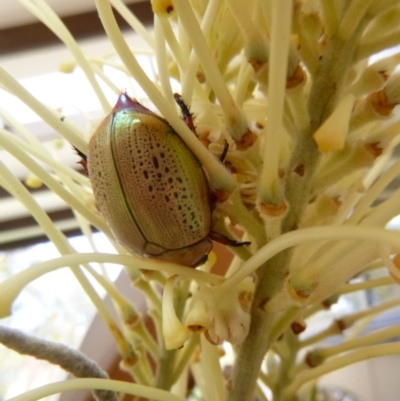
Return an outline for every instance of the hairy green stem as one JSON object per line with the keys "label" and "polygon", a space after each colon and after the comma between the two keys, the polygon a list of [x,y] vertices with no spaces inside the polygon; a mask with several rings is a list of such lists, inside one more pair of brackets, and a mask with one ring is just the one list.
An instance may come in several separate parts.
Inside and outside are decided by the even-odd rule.
{"label": "hairy green stem", "polygon": [[[294,141],[294,146],[286,177],[285,196],[290,208],[288,214],[282,223],[282,233],[296,229],[300,222],[303,212],[309,201],[314,173],[320,158],[318,150],[312,136],[316,130],[334,109],[338,101],[346,74],[353,61],[353,56],[361,28],[362,23],[350,40],[344,41],[337,37],[332,37],[327,44],[324,54],[316,71],[308,102],[308,110],[310,118],[310,126],[308,130],[303,132],[293,133]],[[233,373],[231,390],[228,396],[228,401],[248,401],[252,398],[261,363],[274,338],[270,334],[278,317],[274,314],[266,312],[264,308],[265,304],[281,290],[286,276],[291,254],[291,250],[285,250],[268,261],[257,270],[257,285],[251,308],[251,321],[249,334],[239,349]]]}

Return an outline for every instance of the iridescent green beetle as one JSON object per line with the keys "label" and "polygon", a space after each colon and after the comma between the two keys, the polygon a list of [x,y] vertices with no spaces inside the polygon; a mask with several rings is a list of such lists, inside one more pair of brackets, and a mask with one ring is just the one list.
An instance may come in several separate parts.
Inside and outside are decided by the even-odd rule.
{"label": "iridescent green beetle", "polygon": [[[166,121],[123,93],[119,98],[112,111],[99,126],[89,142],[87,163],[88,171],[97,205],[118,243],[128,250],[143,257],[157,258],[191,267],[197,267],[205,262],[212,247],[210,238],[231,246],[243,245],[248,243],[238,243],[211,231],[212,202],[207,178],[199,162],[174,130]],[[185,117],[191,124],[190,128],[194,129],[189,111],[179,96],[175,97],[183,111]]]}

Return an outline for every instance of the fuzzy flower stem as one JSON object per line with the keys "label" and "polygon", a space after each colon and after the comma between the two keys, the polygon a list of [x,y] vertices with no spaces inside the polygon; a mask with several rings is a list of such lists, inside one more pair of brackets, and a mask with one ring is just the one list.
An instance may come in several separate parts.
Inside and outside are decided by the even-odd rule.
{"label": "fuzzy flower stem", "polygon": [[67,123],[62,121],[60,116],[57,117],[56,114],[40,102],[32,95],[8,73],[4,69],[0,67],[0,81],[8,91],[17,97],[22,101],[56,131],[63,135],[68,142],[86,154],[87,147],[87,143],[70,128]]}
{"label": "fuzzy flower stem", "polygon": [[228,128],[232,136],[236,141],[240,141],[243,135],[247,133],[248,129],[246,119],[242,112],[235,103],[226,85],[215,61],[211,54],[199,25],[188,2],[174,1],[174,5],[180,19],[194,48],[207,77],[219,101],[224,112]]}
{"label": "fuzzy flower stem", "polygon": [[[344,78],[353,61],[354,49],[357,43],[364,24],[360,23],[354,35],[345,42],[336,37],[332,37],[326,46],[324,58],[315,73],[315,78],[310,90],[308,106],[310,118],[310,126],[308,130],[297,134],[287,172],[285,196],[289,206],[289,211],[282,223],[281,229],[282,233],[288,233],[270,242],[267,246],[286,236],[297,234],[288,232],[297,228],[305,208],[309,201],[313,177],[320,158],[318,150],[312,136],[325,119],[332,113],[338,101],[338,97],[344,85]],[[273,316],[264,310],[264,306],[282,287],[287,275],[291,252],[287,250],[278,254],[265,263],[268,258],[261,258],[256,264],[257,268],[263,263],[257,273],[257,284],[251,307],[251,321],[249,334],[241,346],[234,366],[232,387],[227,401],[241,401],[250,399],[255,387],[261,363],[264,356],[270,345],[270,333],[274,320]],[[246,263],[262,254],[261,250]],[[376,238],[376,234],[371,230],[370,234]],[[233,279],[228,285],[233,284]]]}
{"label": "fuzzy flower stem", "polygon": [[155,40],[153,36],[149,32],[142,24],[138,18],[130,11],[123,1],[119,0],[110,0],[110,2],[113,6],[126,21],[130,25],[132,29],[142,37],[153,50],[155,47]]}
{"label": "fuzzy flower stem", "polygon": [[208,389],[209,400],[223,400],[225,395],[225,390],[221,368],[219,361],[219,352],[218,348],[211,344],[205,337],[206,336],[201,336],[200,340],[201,344],[201,348],[202,352],[200,362],[204,376],[205,383],[212,383],[212,386],[209,386]]}
{"label": "fuzzy flower stem", "polygon": [[177,63],[179,68],[181,71],[186,69],[187,63],[183,55],[182,51],[176,38],[173,31],[168,18],[164,15],[156,15],[163,33],[165,39]]}
{"label": "fuzzy flower stem", "polygon": [[246,91],[251,81],[252,72],[252,68],[243,56],[243,58],[241,62],[236,84],[235,87],[234,97],[236,102],[239,106],[242,106],[244,102],[246,94]]}
{"label": "fuzzy flower stem", "polygon": [[396,282],[390,277],[379,277],[381,278],[372,279],[359,283],[349,284],[345,284],[340,287],[336,293],[336,295],[342,295],[358,291],[362,291],[376,288],[382,286],[392,285]]}
{"label": "fuzzy flower stem", "polygon": [[382,37],[379,37],[365,43],[361,43],[359,47],[355,56],[356,62],[367,58],[374,54],[384,50],[391,47],[397,46],[400,42],[400,30],[396,31]]}
{"label": "fuzzy flower stem", "polygon": [[285,396],[285,400],[290,401],[295,399],[295,394],[299,388],[310,380],[314,380],[325,374],[352,364],[369,359],[389,355],[400,354],[400,342],[384,344],[362,348],[362,349],[350,352],[346,355],[335,358],[319,366],[299,374],[286,389],[284,394]]}
{"label": "fuzzy flower stem", "polygon": [[158,73],[163,94],[166,99],[173,105],[173,95],[168,69],[167,63],[165,61],[167,57],[165,42],[165,40],[159,17],[155,16],[154,21],[154,33],[156,46],[156,50],[155,52],[158,70]]}
{"label": "fuzzy flower stem", "polygon": [[178,380],[184,370],[189,364],[190,358],[191,358],[199,343],[200,338],[199,334],[193,333],[185,346],[179,355],[175,365],[171,379],[171,382],[174,383]]}
{"label": "fuzzy flower stem", "polygon": [[221,282],[222,277],[185,267],[186,266],[175,265],[171,263],[165,263],[161,264],[157,261],[145,260],[129,255],[120,255],[101,253],[82,253],[78,254],[70,254],[34,265],[27,269],[13,276],[0,284],[0,292],[2,295],[2,301],[0,304],[0,316],[4,317],[8,315],[11,307],[11,304],[23,288],[33,280],[56,269],[76,265],[91,263],[108,263],[120,265],[124,265],[128,270],[141,268],[149,270],[162,270],[170,274],[176,274],[199,282],[216,284]]}
{"label": "fuzzy flower stem", "polygon": [[283,194],[279,184],[278,171],[281,139],[283,135],[283,116],[285,89],[287,73],[287,59],[288,59],[292,10],[292,0],[277,0],[273,7],[272,24],[271,31],[270,60],[268,84],[268,96],[275,101],[269,103],[268,108],[267,133],[267,139],[265,149],[263,168],[260,180],[259,195],[261,201],[281,207]]}
{"label": "fuzzy flower stem", "polygon": [[346,327],[349,327],[359,320],[369,316],[375,316],[382,312],[383,312],[392,308],[398,307],[400,304],[400,300],[396,298],[384,302],[376,306],[357,312],[351,314],[343,317],[341,319]]}
{"label": "fuzzy flower stem", "polygon": [[239,27],[244,38],[246,43],[245,47],[251,49],[247,49],[247,53],[251,53],[254,47],[256,50],[257,55],[261,58],[263,62],[266,62],[268,58],[268,52],[261,34],[257,26],[251,18],[246,9],[240,1],[236,0],[227,0],[227,4]]}
{"label": "fuzzy flower stem", "polygon": [[199,146],[199,142],[192,132],[182,120],[177,113],[175,108],[165,99],[140,66],[127,44],[119,29],[108,0],[95,0],[98,11],[104,27],[109,37],[121,59],[126,66],[130,73],[140,85],[161,113],[182,138],[187,145],[200,161],[210,174],[210,178],[214,187],[220,189],[230,192],[235,184],[231,175],[218,159],[202,146]]}
{"label": "fuzzy flower stem", "polygon": [[[60,174],[64,174],[66,176],[83,185],[88,186],[90,183],[89,179],[80,173],[73,169],[60,163],[48,154],[42,144],[30,144],[16,136],[7,131],[3,129],[0,129],[0,135],[6,137],[10,142],[14,142],[18,148],[22,149],[33,156],[45,163],[55,171]],[[1,110],[0,115],[1,117]]]}
{"label": "fuzzy flower stem", "polygon": [[338,12],[336,7],[335,0],[320,0],[319,2],[321,7],[322,15],[324,20],[326,33],[328,37],[335,35],[339,27],[339,19]]}
{"label": "fuzzy flower stem", "polygon": [[348,39],[354,32],[358,25],[364,17],[367,12],[372,0],[353,0],[350,4],[340,24],[339,31],[339,36],[344,40]]}
{"label": "fuzzy flower stem", "polygon": [[215,290],[222,291],[227,291],[233,288],[237,285],[246,277],[258,269],[264,263],[271,260],[282,251],[293,246],[310,241],[339,240],[354,239],[371,241],[371,243],[376,243],[377,237],[384,243],[390,244],[395,249],[399,249],[400,245],[398,242],[400,237],[400,233],[393,231],[389,231],[382,228],[374,227],[334,227],[326,226],[324,227],[315,227],[307,228],[287,233],[275,239],[262,247],[259,251],[243,264],[239,270],[223,281],[223,283],[217,286]]}
{"label": "fuzzy flower stem", "polygon": [[66,381],[49,384],[27,392],[15,397],[9,399],[6,401],[36,401],[51,395],[74,390],[83,390],[100,389],[118,392],[132,395],[156,401],[185,401],[184,399],[164,390],[156,389],[147,386],[120,381],[105,379],[72,379]]}
{"label": "fuzzy flower stem", "polygon": [[[19,180],[13,176],[11,172],[0,161],[0,174],[1,180],[4,180],[3,186],[14,196],[22,202],[32,214],[42,228],[49,239],[53,242],[57,249],[62,254],[67,254],[75,251],[68,243],[64,236],[53,224],[48,216],[36,202]],[[131,357],[131,350],[129,345],[126,341],[115,322],[111,314],[105,306],[103,302],[79,267],[79,264],[72,263],[68,265],[83,289],[95,306],[99,314],[107,325],[115,339],[119,347],[121,354],[125,357]],[[24,286],[34,279],[41,275],[37,270],[32,268],[24,270],[0,284],[2,297],[0,316],[7,316],[10,312],[12,303]],[[96,273],[104,283],[106,288],[112,285],[103,277]]]}
{"label": "fuzzy flower stem", "polygon": [[400,174],[400,161],[396,161],[371,187],[367,193],[357,205],[354,209],[353,213],[348,219],[345,224],[357,224],[361,219],[365,213],[367,213],[369,207],[382,192],[386,186]]}
{"label": "fuzzy flower stem", "polygon": [[24,6],[26,8],[47,26],[68,47],[86,76],[102,106],[104,112],[107,113],[112,109],[99,85],[91,68],[81,49],[76,42],[71,34],[57,15],[44,0],[36,0],[36,5],[29,1],[25,0],[19,0]]}
{"label": "fuzzy flower stem", "polygon": [[2,135],[2,131],[0,131],[0,145],[9,152],[24,165],[55,193],[69,205],[82,215],[96,227],[107,235],[112,237],[108,228],[100,218],[89,210],[81,201],[61,185],[56,180],[28,155],[20,149],[14,141],[9,139],[8,136]]}
{"label": "fuzzy flower stem", "polygon": [[366,346],[382,342],[386,340],[400,336],[400,325],[394,325],[394,326],[379,330],[372,333],[367,334],[363,336],[348,340],[338,345],[330,347],[318,349],[315,351],[318,355],[318,357],[329,358],[338,354],[349,351]]}
{"label": "fuzzy flower stem", "polygon": [[[2,326],[0,326],[0,343],[20,354],[32,356],[38,359],[45,360],[53,364],[58,365],[67,372],[78,378],[108,378],[107,373],[102,370],[96,363],[77,350],[61,344],[44,340],[24,333],[18,330]],[[94,390],[93,392],[96,399],[100,401],[117,401],[116,393],[112,391],[98,390]]]}
{"label": "fuzzy flower stem", "polygon": [[[198,57],[195,51],[192,49],[188,60],[187,67],[184,72],[183,80],[181,80],[182,84],[182,95],[186,102],[187,100],[192,98],[193,88],[197,96],[204,101],[207,101],[207,98],[198,81],[196,75],[198,64]],[[219,7],[221,3],[221,0],[211,0],[207,6],[205,13],[201,22],[201,29],[205,37],[207,36],[211,28],[213,23]]]}

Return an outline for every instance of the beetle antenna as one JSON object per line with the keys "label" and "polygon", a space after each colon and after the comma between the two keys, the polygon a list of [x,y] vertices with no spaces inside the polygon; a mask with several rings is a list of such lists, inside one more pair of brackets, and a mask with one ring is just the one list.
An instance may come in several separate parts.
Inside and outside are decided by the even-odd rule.
{"label": "beetle antenna", "polygon": [[183,120],[184,120],[186,124],[193,133],[197,136],[196,128],[193,121],[193,113],[190,112],[189,108],[185,102],[180,94],[176,93],[175,92],[174,97],[174,98],[179,107],[181,108]]}

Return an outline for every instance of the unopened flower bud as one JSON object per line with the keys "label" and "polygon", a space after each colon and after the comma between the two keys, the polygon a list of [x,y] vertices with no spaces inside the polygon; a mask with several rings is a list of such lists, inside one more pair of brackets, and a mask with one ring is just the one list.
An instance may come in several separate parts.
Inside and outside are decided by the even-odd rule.
{"label": "unopened flower bud", "polygon": [[325,121],[315,133],[314,138],[321,153],[325,153],[330,151],[342,149],[344,146],[347,134],[349,130],[349,123],[355,99],[353,94],[349,94],[344,97],[330,116]]}

